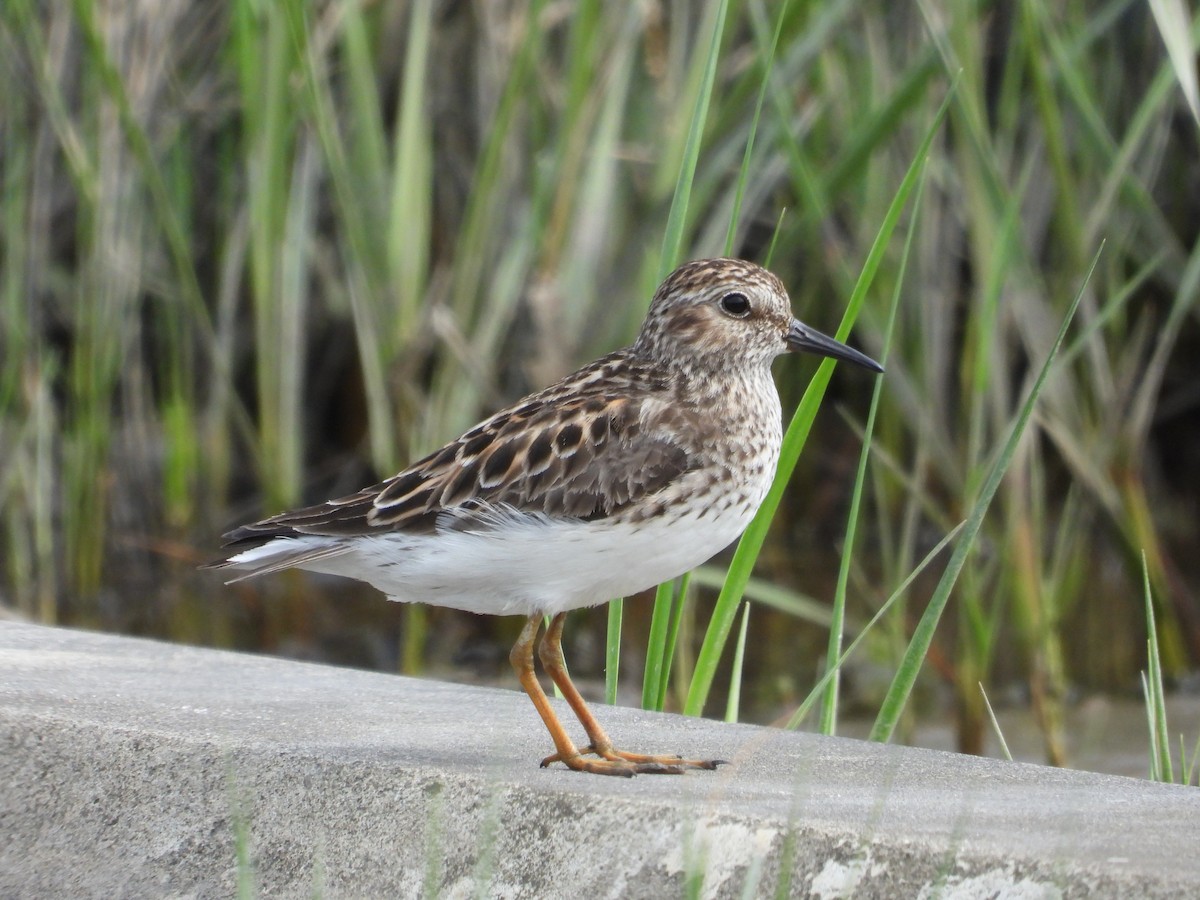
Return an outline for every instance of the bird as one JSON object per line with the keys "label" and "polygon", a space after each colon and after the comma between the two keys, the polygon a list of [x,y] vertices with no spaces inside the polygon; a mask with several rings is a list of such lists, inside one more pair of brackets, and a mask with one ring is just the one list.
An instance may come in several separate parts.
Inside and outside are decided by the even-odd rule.
{"label": "bird", "polygon": [[[731,258],[693,260],[676,268],[656,290],[636,340],[490,416],[392,477],[347,496],[243,525],[223,535],[225,556],[208,567],[234,569],[233,581],[292,568],[359,579],[394,599],[493,615],[522,615],[526,619],[509,659],[555,746],[540,765],[560,762],[573,770],[605,775],[680,774],[693,769],[714,769],[724,761],[619,751],[590,710],[566,670],[561,641],[567,612],[635,594],[688,572],[734,542],[753,518],[774,477],[782,443],[782,410],[770,367],[776,357],[805,351],[883,373],[876,361],[795,319],[785,286],[777,276],[753,262]],[[578,747],[559,720],[534,670],[535,644],[539,660],[587,734],[588,744]]]}

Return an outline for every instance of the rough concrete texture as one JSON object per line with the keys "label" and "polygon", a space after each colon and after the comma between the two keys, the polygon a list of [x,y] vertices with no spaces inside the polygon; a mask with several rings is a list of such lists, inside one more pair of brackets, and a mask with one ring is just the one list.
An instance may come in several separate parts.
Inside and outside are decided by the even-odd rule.
{"label": "rough concrete texture", "polygon": [[527,698],[515,691],[483,689],[0,621],[0,897],[229,897],[247,885],[263,897],[673,897],[701,878],[699,897],[773,896],[781,884],[794,897],[924,897],[1199,896],[1200,790],[1134,780],[613,708],[598,710],[614,738],[627,749],[673,751],[729,759],[731,766],[681,777],[603,778],[536,766],[549,741]]}

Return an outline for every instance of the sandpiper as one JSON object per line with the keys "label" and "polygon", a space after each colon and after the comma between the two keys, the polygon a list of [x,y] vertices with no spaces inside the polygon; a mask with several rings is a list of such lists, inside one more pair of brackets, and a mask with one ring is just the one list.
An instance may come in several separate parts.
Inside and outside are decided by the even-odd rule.
{"label": "sandpiper", "polygon": [[[696,567],[736,539],[757,511],[775,474],[782,437],[780,401],[770,370],[773,359],[792,350],[814,353],[882,372],[877,362],[794,319],[785,288],[777,277],[754,263],[722,258],[684,263],[659,287],[635,342],[518,401],[393,477],[351,495],[240,527],[225,535],[229,558],[211,565],[239,569],[237,580],[293,567],[363,580],[397,601],[423,603],[480,613],[528,617],[509,658],[550,734],[556,751],[541,764],[561,761],[572,769],[610,775],[679,774],[689,768],[713,769],[721,762],[617,751],[569,678],[562,657],[561,636],[566,613],[644,590]],[[555,714],[533,670],[534,645],[545,668],[586,731],[589,745],[577,748]],[[536,639],[544,616],[552,619],[539,644]]]}

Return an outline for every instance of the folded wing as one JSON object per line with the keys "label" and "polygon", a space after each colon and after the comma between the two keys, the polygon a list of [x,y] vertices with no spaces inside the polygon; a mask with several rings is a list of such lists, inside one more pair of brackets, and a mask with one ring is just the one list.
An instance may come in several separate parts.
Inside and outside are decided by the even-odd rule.
{"label": "folded wing", "polygon": [[[494,527],[507,516],[533,515],[591,521],[612,517],[664,488],[689,469],[689,455],[644,405],[649,401],[597,392],[568,401],[545,392],[492,417],[390,479],[346,497],[284,513],[236,529],[225,535],[226,547],[243,552],[278,538],[337,537],[403,532],[417,534],[447,529],[473,530]],[[304,551],[297,545],[298,558],[283,565],[303,563]]]}

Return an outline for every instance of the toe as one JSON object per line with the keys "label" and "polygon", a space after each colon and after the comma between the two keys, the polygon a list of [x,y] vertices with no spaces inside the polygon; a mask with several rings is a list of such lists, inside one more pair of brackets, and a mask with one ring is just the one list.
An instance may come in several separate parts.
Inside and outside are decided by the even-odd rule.
{"label": "toe", "polygon": [[686,770],[683,766],[654,762],[652,763],[639,763],[632,766],[638,774],[663,775],[684,775]]}

